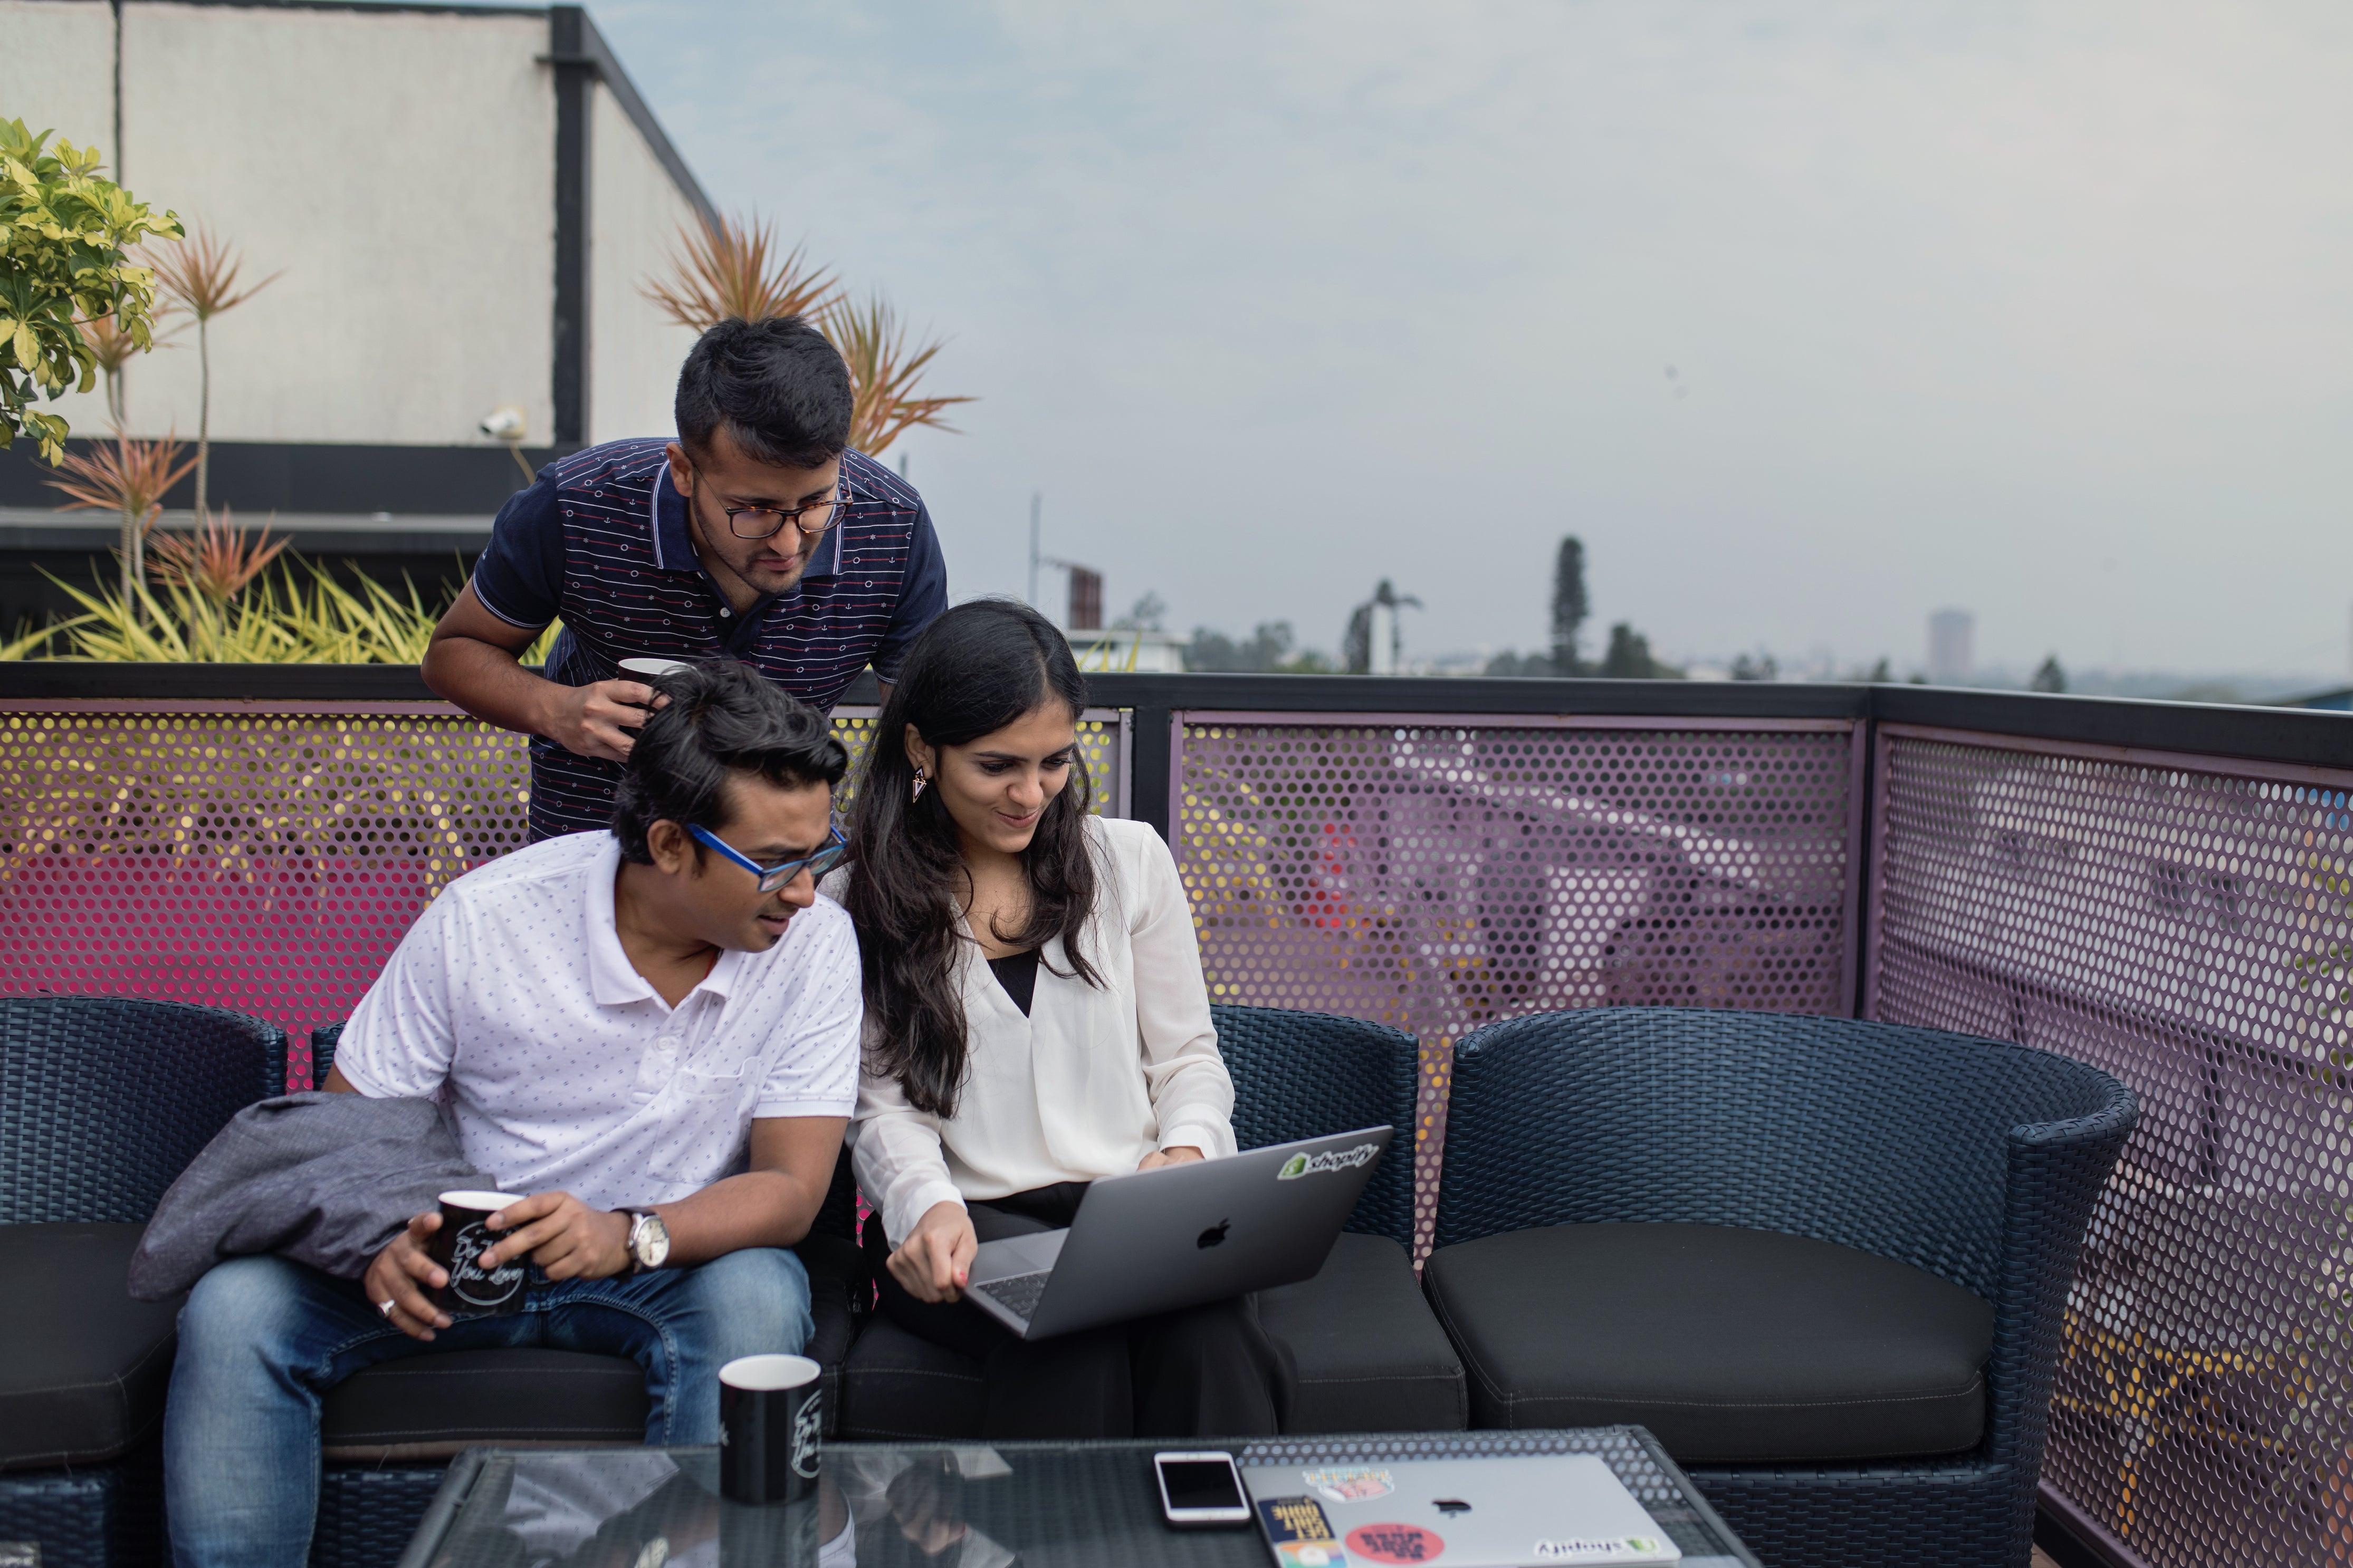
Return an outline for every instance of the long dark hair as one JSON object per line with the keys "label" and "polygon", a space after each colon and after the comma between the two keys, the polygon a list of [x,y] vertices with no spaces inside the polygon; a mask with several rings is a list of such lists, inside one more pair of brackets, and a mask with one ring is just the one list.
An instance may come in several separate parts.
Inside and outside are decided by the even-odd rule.
{"label": "long dark hair", "polygon": [[[934,788],[912,800],[914,772],[903,740],[909,725],[932,747],[965,745],[1006,727],[1050,701],[1067,704],[1075,721],[1087,706],[1084,683],[1062,634],[1035,610],[1015,601],[989,599],[966,603],[940,615],[914,642],[876,724],[850,814],[850,873],[843,902],[854,921],[862,951],[864,999],[877,1038],[868,1068],[898,1079],[913,1106],[943,1118],[954,1115],[967,1066],[966,1021],[957,988],[959,896],[964,874],[957,829]],[[1099,875],[1084,828],[1092,793],[1083,753],[1073,751],[1071,778],[1044,810],[1024,858],[1030,893],[1029,918],[1021,931],[995,932],[999,940],[1026,950],[1059,936],[1073,973],[1092,985],[1103,980],[1082,949],[1082,933],[1095,900]]]}

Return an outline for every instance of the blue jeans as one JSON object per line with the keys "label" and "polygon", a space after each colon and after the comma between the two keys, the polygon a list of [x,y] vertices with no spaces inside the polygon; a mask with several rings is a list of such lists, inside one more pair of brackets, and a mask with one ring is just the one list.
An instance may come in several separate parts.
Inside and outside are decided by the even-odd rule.
{"label": "blue jeans", "polygon": [[183,1310],[164,1429],[167,1508],[174,1563],[180,1568],[302,1568],[308,1560],[320,1486],[322,1394],[375,1363],[434,1352],[533,1347],[597,1352],[633,1359],[643,1367],[653,1405],[646,1433],[649,1444],[707,1444],[719,1440],[717,1369],[740,1355],[800,1352],[813,1331],[808,1280],[800,1260],[787,1250],[743,1249],[694,1268],[542,1287],[530,1291],[526,1310],[517,1315],[461,1319],[426,1344],[392,1328],[367,1300],[361,1286],[269,1255],[237,1258],[216,1267],[198,1283]]}

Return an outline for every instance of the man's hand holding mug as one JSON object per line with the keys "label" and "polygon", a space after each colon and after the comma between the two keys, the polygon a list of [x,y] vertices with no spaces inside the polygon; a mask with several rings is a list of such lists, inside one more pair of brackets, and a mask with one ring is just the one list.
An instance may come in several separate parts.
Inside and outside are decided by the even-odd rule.
{"label": "man's hand holding mug", "polygon": [[387,1321],[410,1337],[428,1342],[453,1322],[452,1311],[509,1312],[521,1310],[526,1262],[535,1264],[548,1281],[610,1278],[630,1268],[629,1215],[594,1209],[571,1194],[556,1191],[518,1198],[493,1192],[443,1193],[440,1209],[418,1215],[373,1260],[363,1280],[369,1299]]}

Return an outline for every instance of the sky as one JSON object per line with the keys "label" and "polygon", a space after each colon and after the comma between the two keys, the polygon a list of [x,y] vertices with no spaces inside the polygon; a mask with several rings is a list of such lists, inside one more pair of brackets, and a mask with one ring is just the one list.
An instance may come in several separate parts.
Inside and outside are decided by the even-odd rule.
{"label": "sky", "polygon": [[1424,603],[1404,614],[1408,658],[1545,644],[1551,562],[1562,534],[1586,542],[1596,630],[1630,620],[1668,658],[1923,662],[1931,610],[1972,610],[1981,663],[2344,675],[2353,651],[2353,13],[2332,0],[1187,0],[1184,5],[604,0],[591,13],[718,205],[759,216],[947,341],[929,385],[980,400],[901,444],[940,529],[955,596],[1026,590],[1030,495],[1041,492],[1045,552],[1100,567],[1113,610],[1156,593],[1175,631],[1282,619],[1325,649],[1381,577]]}

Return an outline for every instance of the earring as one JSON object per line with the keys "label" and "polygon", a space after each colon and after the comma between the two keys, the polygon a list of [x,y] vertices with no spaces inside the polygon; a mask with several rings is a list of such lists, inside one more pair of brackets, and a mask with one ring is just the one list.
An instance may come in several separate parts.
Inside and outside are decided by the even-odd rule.
{"label": "earring", "polygon": [[926,786],[927,781],[923,769],[919,765],[914,773],[910,800],[912,805],[920,799]]}

